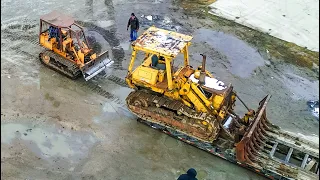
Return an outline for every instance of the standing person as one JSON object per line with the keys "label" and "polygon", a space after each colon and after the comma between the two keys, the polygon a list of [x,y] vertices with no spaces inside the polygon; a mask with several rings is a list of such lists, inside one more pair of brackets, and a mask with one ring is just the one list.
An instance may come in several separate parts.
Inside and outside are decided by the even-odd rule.
{"label": "standing person", "polygon": [[190,168],[187,172],[187,174],[184,174],[180,175],[178,179],[176,180],[197,180],[196,176],[197,174],[196,170],[194,168]]}
{"label": "standing person", "polygon": [[136,17],[134,13],[131,13],[131,16],[128,22],[127,27],[127,32],[130,25],[130,31],[131,29],[130,34],[131,42],[136,40],[137,38],[137,33],[139,29],[139,21],[137,17]]}

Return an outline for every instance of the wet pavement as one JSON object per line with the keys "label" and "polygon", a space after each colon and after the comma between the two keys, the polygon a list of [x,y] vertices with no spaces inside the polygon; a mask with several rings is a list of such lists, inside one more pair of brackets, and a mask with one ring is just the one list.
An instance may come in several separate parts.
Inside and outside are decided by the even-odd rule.
{"label": "wet pavement", "polygon": [[227,61],[226,62],[228,70],[233,74],[242,78],[250,77],[252,72],[258,67],[265,65],[264,60],[261,56],[258,51],[243,41],[231,35],[227,34],[223,32],[219,32],[207,29],[200,29],[195,32],[194,37],[194,42],[201,43],[206,43],[210,46],[217,51],[219,51],[222,55],[226,56]]}
{"label": "wet pavement", "polygon": [[[318,122],[305,105],[307,100],[320,98],[315,89],[319,87],[319,81],[309,77],[306,72],[291,65],[281,63],[265,65],[266,60],[252,47],[227,33],[214,31],[204,27],[199,29],[193,26],[197,26],[197,20],[185,18],[183,12],[171,10],[171,1],[149,0],[112,1],[108,0],[102,1],[34,1],[1,1],[1,39],[1,166],[1,178],[10,179],[174,179],[191,167],[197,170],[199,179],[265,179],[261,176],[176,140],[137,122],[135,117],[125,107],[125,98],[132,90],[126,87],[122,81],[126,74],[131,52],[129,41],[129,32],[125,29],[131,12],[135,12],[141,23],[140,33],[151,25],[195,35],[190,50],[191,64],[195,67],[200,65],[201,59],[199,54],[205,52],[207,56],[207,69],[226,83],[231,82],[242,99],[252,108],[257,107],[260,100],[268,93],[273,95],[268,106],[268,117],[273,122],[290,131],[319,135]],[[37,40],[39,16],[49,12],[56,9],[70,13],[84,27],[91,45],[97,52],[108,50],[111,58],[115,61],[114,66],[104,74],[94,78],[89,83],[81,79],[73,81],[41,65],[37,55],[43,50],[36,44]],[[237,112],[243,113],[245,109],[238,103]],[[182,62],[183,58],[178,56],[175,66]]]}
{"label": "wet pavement", "polygon": [[93,144],[97,142],[97,138],[96,138],[91,134],[85,133],[87,132],[64,131],[64,129],[50,128],[45,128],[34,126],[19,124],[8,123],[1,126],[1,142],[5,144],[11,144],[15,140],[19,139],[39,158],[44,159],[51,163],[55,164],[57,159],[65,159],[64,162],[57,162],[65,168],[67,168],[79,162],[83,156],[87,155]]}

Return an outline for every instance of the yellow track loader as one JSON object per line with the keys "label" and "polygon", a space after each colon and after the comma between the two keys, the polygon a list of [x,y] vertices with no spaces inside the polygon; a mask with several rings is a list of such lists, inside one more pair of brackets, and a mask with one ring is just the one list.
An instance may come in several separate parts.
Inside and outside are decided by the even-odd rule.
{"label": "yellow track loader", "polygon": [[108,50],[98,55],[90,48],[82,27],[80,25],[76,24],[73,18],[69,16],[56,11],[52,11],[52,12],[45,15],[41,16],[40,21],[39,44],[47,49],[40,53],[39,56],[40,61],[51,68],[65,75],[70,78],[74,79],[78,78],[82,73],[84,78],[87,81],[95,76],[101,72],[105,69],[114,63],[109,58]]}
{"label": "yellow track loader", "polygon": [[[236,98],[246,106],[233,89],[232,84],[226,84],[216,78],[205,69],[206,56],[202,53],[203,59],[202,65],[194,69],[189,63],[188,48],[191,44],[192,36],[157,28],[153,26],[144,32],[132,45],[132,56],[126,79],[128,86],[136,90],[127,95],[126,102],[129,110],[137,116],[141,122],[192,145],[232,162],[257,172],[271,179],[317,179],[319,171],[319,146],[307,140],[302,140],[282,130],[277,126],[273,125],[266,117],[266,106],[270,96],[269,94],[261,101],[256,111],[248,108],[248,112],[242,118],[234,112]],[[184,66],[175,68],[174,60],[181,52],[184,56]],[[143,52],[145,56],[140,65],[134,68],[134,63],[139,52]]]}

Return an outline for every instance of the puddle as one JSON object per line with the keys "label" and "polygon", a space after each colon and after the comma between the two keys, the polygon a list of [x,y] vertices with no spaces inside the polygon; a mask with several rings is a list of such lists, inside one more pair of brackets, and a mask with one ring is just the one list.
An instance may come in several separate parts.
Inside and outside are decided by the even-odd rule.
{"label": "puddle", "polygon": [[69,132],[71,131],[57,129],[53,127],[49,128],[45,128],[33,127],[31,125],[17,124],[1,124],[1,143],[10,144],[13,140],[17,140],[21,141],[33,152],[38,156],[44,159],[51,160],[58,157],[61,158],[68,159],[68,162],[75,163],[85,156],[93,145],[98,140],[93,136],[87,133]]}
{"label": "puddle", "polygon": [[179,141],[169,136],[165,136],[164,139],[165,137],[163,144],[164,142],[164,145],[168,148],[174,148],[178,147],[179,143]]}
{"label": "puddle", "polygon": [[231,73],[240,77],[245,78],[250,77],[251,73],[258,67],[264,65],[264,60],[257,51],[257,50],[247,44],[243,41],[231,35],[222,32],[214,31],[207,29],[200,29],[195,32],[193,41],[199,43],[205,42],[221,53],[226,56],[230,63],[227,66]]}
{"label": "puddle", "polygon": [[202,169],[198,171],[197,174],[197,178],[199,179],[203,179],[207,178],[208,174],[209,173],[205,170]]}
{"label": "puddle", "polygon": [[132,89],[125,87],[116,87],[116,89],[112,90],[112,93],[116,96],[121,100],[124,102],[125,102],[125,100],[130,93],[130,92],[134,91]]}
{"label": "puddle", "polygon": [[113,104],[111,101],[110,103],[106,103],[103,107],[102,109],[104,113],[116,113],[117,110],[119,108],[114,106],[117,106],[117,104]]}
{"label": "puddle", "polygon": [[126,51],[130,49],[131,43],[129,42],[121,42],[120,45],[123,49],[124,50]]}
{"label": "puddle", "polygon": [[112,121],[128,119],[133,120],[137,119],[137,117],[133,114],[124,106],[118,104],[118,103],[112,101],[108,101],[103,105],[102,109],[102,113],[101,116],[100,116],[93,118],[93,121],[98,124],[101,124],[112,123]]}

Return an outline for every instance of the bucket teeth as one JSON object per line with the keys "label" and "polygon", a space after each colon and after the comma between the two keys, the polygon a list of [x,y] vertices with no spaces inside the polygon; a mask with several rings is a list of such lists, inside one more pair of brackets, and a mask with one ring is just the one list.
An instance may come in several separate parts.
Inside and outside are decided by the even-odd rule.
{"label": "bucket teeth", "polygon": [[253,135],[257,142],[261,144],[262,145],[266,144],[265,143],[259,136],[258,132],[255,132],[254,135]]}
{"label": "bucket teeth", "polygon": [[[249,154],[247,152],[244,156],[246,162],[250,164],[254,164],[253,163],[249,157],[248,158]],[[248,148],[249,148],[249,147],[248,146]]]}
{"label": "bucket teeth", "polygon": [[247,152],[248,156],[247,156],[250,160],[252,163],[256,160],[256,156],[252,153],[252,148],[251,150],[250,145],[247,149]]}
{"label": "bucket teeth", "polygon": [[256,132],[261,140],[264,141],[268,139],[265,135],[266,134],[262,134],[264,133],[260,130],[262,129],[257,129],[257,131]]}
{"label": "bucket teeth", "polygon": [[264,147],[264,142],[259,142],[259,140],[257,140],[257,139],[254,135],[253,137],[253,141],[252,141],[254,144],[259,150],[262,149],[263,145]]}
{"label": "bucket teeth", "polygon": [[268,131],[269,129],[270,131],[270,127],[268,126],[266,122],[267,121],[264,117],[261,121],[262,126],[263,124],[264,129]]}
{"label": "bucket teeth", "polygon": [[257,162],[257,156],[259,156],[259,151],[261,151],[266,144],[266,142],[269,138],[267,131],[271,129],[269,126],[268,121],[266,117],[266,105],[271,96],[268,95],[259,103],[260,105],[257,112],[256,116],[254,120],[250,125],[243,137],[241,141],[238,143],[236,148],[237,154],[237,159],[241,162],[245,162],[251,164],[255,162]]}
{"label": "bucket teeth", "polygon": [[258,149],[255,143],[253,141],[249,143],[249,145],[251,149],[251,153],[255,156],[259,155],[258,154]]}
{"label": "bucket teeth", "polygon": [[259,122],[258,128],[261,132],[264,137],[264,134],[268,134],[267,133],[261,121],[260,120],[260,124]]}

